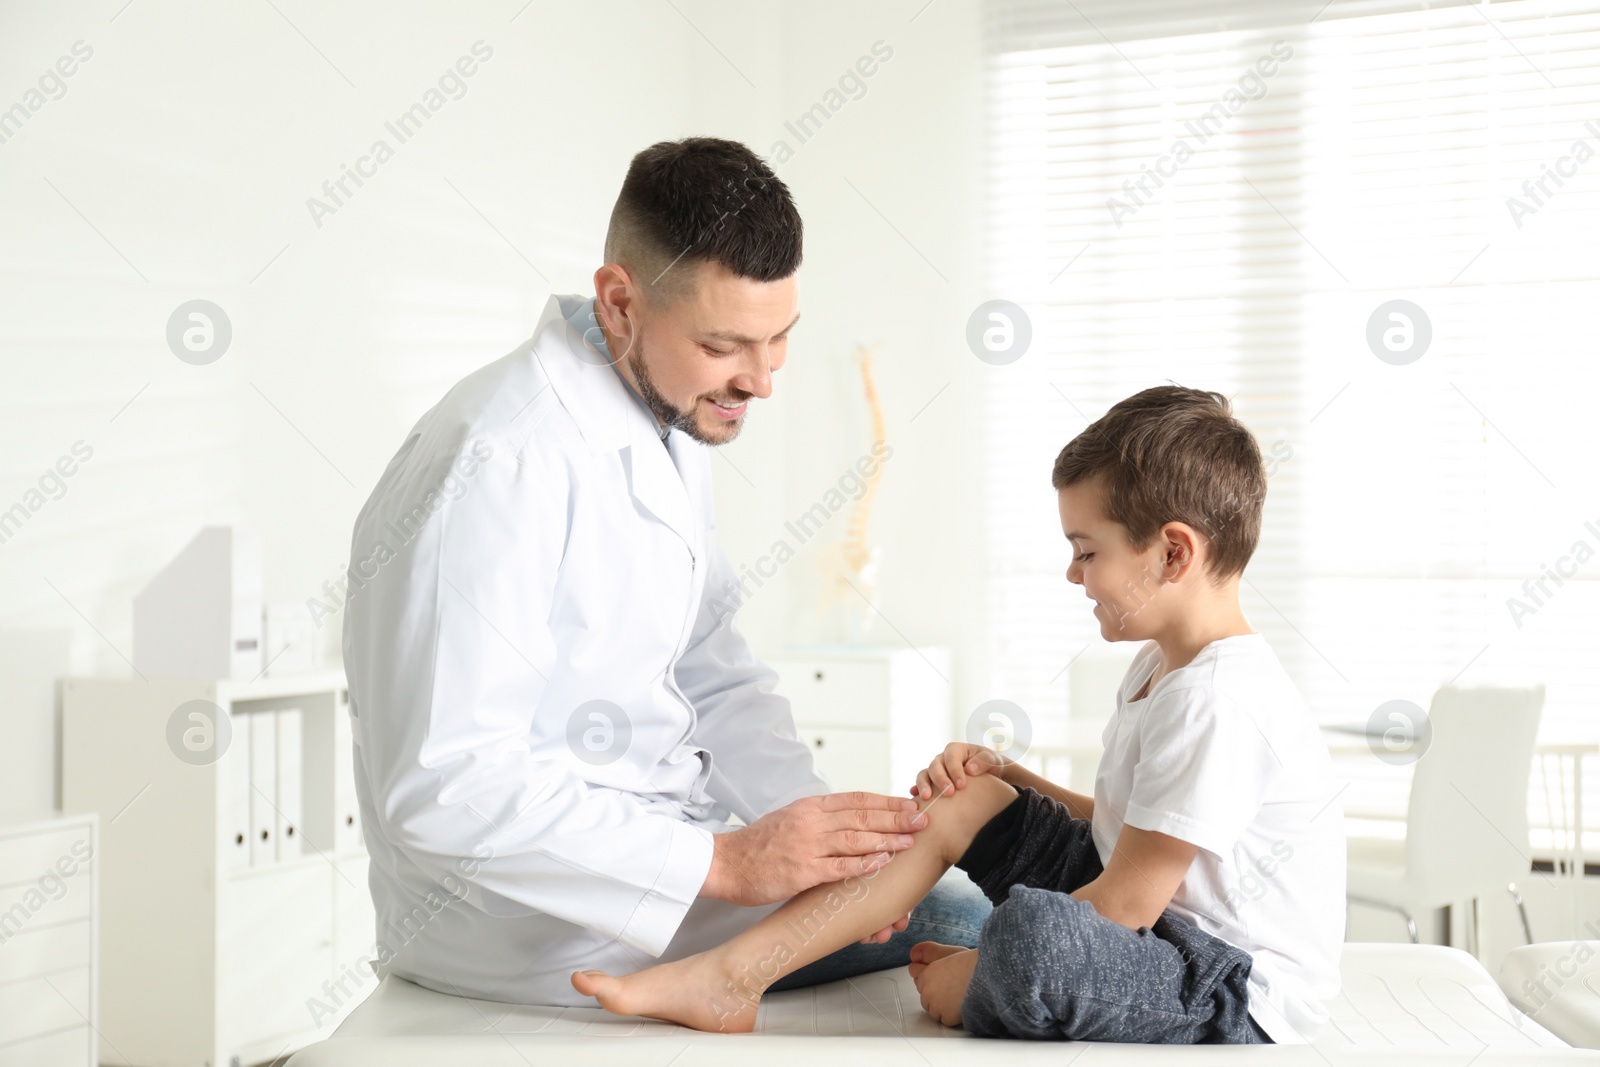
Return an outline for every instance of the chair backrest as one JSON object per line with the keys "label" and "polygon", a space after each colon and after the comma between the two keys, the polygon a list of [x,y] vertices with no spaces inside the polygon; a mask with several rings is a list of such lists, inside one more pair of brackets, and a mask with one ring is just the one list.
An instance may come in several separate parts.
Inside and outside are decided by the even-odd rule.
{"label": "chair backrest", "polygon": [[1505,888],[1508,882],[1526,878],[1531,862],[1527,816],[1527,789],[1534,746],[1545,695],[1544,685],[1521,688],[1486,687],[1470,688],[1443,687],[1436,692],[1428,716],[1429,743],[1415,765],[1408,806],[1406,846],[1407,880],[1437,905]]}

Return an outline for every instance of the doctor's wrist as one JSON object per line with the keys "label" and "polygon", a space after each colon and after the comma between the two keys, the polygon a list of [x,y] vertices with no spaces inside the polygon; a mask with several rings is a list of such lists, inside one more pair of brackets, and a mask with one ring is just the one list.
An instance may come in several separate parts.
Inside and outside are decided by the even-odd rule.
{"label": "doctor's wrist", "polygon": [[713,835],[713,854],[705,879],[698,894],[699,898],[714,899],[732,903],[735,899],[737,887],[731,883],[736,876],[736,863],[731,854],[738,851],[739,841],[735,839],[743,830],[730,830]]}

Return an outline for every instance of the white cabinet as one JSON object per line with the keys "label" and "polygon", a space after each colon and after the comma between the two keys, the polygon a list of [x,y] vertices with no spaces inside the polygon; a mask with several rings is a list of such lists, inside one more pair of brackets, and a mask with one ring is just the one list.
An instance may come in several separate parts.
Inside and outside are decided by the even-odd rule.
{"label": "white cabinet", "polygon": [[65,810],[99,812],[102,838],[97,858],[102,886],[100,955],[104,978],[99,1052],[102,1062],[150,1067],[227,1067],[271,1060],[326,1036],[361,996],[344,997],[338,1012],[330,1011],[327,990],[336,979],[353,994],[351,977],[374,946],[375,927],[354,793],[347,692],[342,671],[246,681],[68,678],[62,685],[62,797]]}
{"label": "white cabinet", "polygon": [[818,769],[837,790],[866,790],[893,795],[907,795],[917,773],[953,738],[948,650],[941,648],[911,648],[901,649],[823,646],[789,650],[762,658],[779,673],[778,693],[790,698],[799,735],[812,747]]}
{"label": "white cabinet", "polygon": [[97,1023],[96,922],[98,907],[98,818],[92,814],[32,818],[0,823],[0,1067],[95,1067],[93,1034]]}

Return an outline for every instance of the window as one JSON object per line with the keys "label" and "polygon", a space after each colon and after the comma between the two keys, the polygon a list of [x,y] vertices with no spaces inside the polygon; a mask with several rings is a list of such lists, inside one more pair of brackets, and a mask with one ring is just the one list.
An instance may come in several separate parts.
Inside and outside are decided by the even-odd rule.
{"label": "window", "polygon": [[1600,387],[1600,15],[1590,6],[1541,0],[1416,10],[1393,3],[1239,3],[1224,17],[1170,4],[1105,0],[1064,5],[990,0],[989,295],[1019,303],[1032,318],[1033,344],[1017,362],[988,369],[988,473],[993,690],[1027,709],[1037,736],[1052,736],[1068,713],[1066,663],[1102,643],[1081,590],[1071,585],[1048,472],[1057,450],[1118,399],[1165,380],[1224,391],[1258,438],[1272,470],[1261,545],[1241,585],[1246,616],[1268,638],[1321,721],[1363,722],[1388,699],[1427,705],[1441,684],[1547,684],[1542,738],[1592,732],[1600,715],[1600,478],[1595,468]]}

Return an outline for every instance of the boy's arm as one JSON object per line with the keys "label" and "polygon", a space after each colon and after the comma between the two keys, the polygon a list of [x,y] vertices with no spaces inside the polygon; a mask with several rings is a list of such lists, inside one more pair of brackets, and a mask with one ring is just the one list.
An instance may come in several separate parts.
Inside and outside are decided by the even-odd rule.
{"label": "boy's arm", "polygon": [[994,771],[1001,779],[1018,788],[1026,786],[1044,795],[1049,796],[1065,805],[1073,818],[1093,819],[1094,797],[1074,792],[1052,782],[1015,761],[1007,761]]}
{"label": "boy's arm", "polygon": [[1117,838],[1110,861],[1100,876],[1070,894],[1077,899],[1087,901],[1104,917],[1134,929],[1152,926],[1166,908],[1183,880],[1199,850],[1197,845],[1160,832],[1124,826]]}

